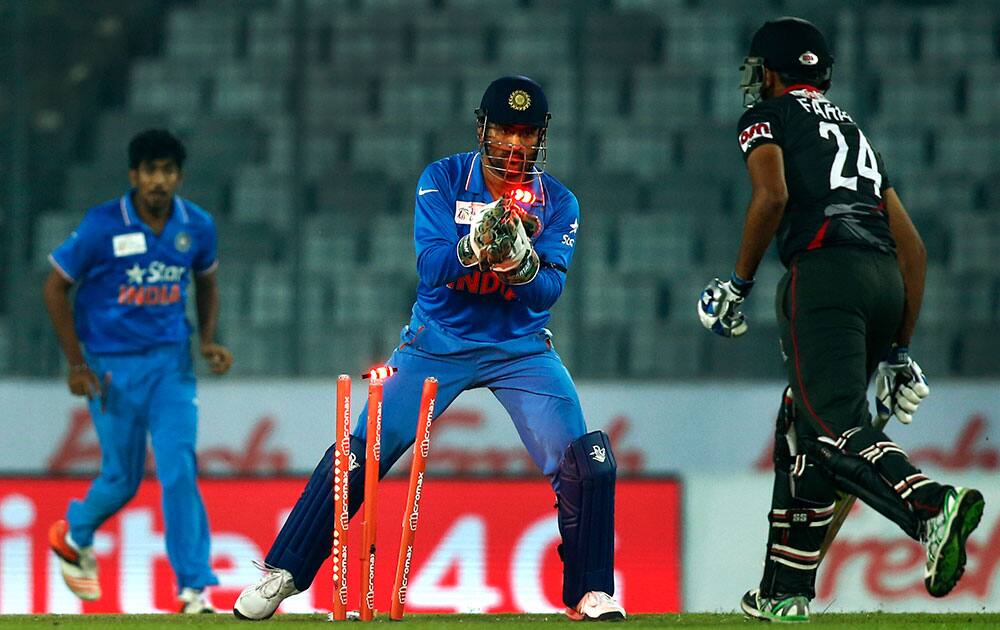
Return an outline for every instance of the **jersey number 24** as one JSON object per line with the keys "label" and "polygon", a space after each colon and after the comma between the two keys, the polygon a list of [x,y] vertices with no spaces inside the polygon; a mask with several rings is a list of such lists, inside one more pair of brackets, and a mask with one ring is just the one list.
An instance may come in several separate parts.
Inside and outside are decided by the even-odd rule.
{"label": "jersey number 24", "polygon": [[838,149],[830,173],[830,189],[844,188],[857,192],[858,176],[874,181],[874,193],[876,197],[881,197],[882,175],[879,173],[875,154],[865,136],[858,127],[857,131],[859,139],[856,163],[857,176],[846,176],[843,171],[847,161],[850,148],[846,139],[839,125],[827,122],[819,122],[819,134],[823,139],[836,139]]}

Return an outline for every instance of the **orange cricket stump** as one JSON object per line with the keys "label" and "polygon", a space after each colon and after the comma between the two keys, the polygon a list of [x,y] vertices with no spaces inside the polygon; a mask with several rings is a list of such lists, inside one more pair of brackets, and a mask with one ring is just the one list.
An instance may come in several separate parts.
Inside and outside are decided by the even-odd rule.
{"label": "orange cricket stump", "polygon": [[369,383],[368,395],[366,452],[364,486],[364,517],[362,535],[362,545],[363,549],[361,581],[360,621],[370,621],[374,618],[375,579],[377,494],[379,478],[380,444],[382,418],[383,380],[373,377]]}
{"label": "orange cricket stump", "polygon": [[429,377],[424,380],[419,416],[418,416],[409,482],[406,508],[403,515],[401,539],[392,593],[390,616],[391,620],[401,620],[403,616],[408,578],[412,557],[419,512],[419,504],[429,450],[431,430],[438,384],[437,378]]}
{"label": "orange cricket stump", "polygon": [[332,620],[346,620],[348,589],[347,580],[348,558],[348,534],[349,512],[348,494],[350,462],[351,383],[350,376],[343,374],[338,377],[337,388],[337,414],[335,422],[335,440],[333,452],[333,502],[334,524],[332,538],[333,589]]}

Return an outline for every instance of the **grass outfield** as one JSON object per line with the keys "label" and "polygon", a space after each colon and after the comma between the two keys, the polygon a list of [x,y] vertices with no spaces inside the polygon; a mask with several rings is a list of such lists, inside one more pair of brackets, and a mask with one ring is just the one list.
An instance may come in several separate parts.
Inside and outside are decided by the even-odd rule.
{"label": "grass outfield", "polygon": [[[328,617],[320,614],[306,615],[290,614],[280,615],[262,624],[246,624],[228,614],[192,616],[172,615],[122,615],[18,615],[0,616],[0,628],[5,630],[55,628],[62,630],[109,628],[115,630],[166,628],[214,628],[239,626],[248,630],[273,628],[277,630],[287,630],[324,627]],[[1000,628],[1000,614],[918,614],[861,613],[816,615],[809,625],[830,628],[853,628],[859,626],[889,629],[927,628],[954,629],[971,627]],[[562,615],[409,615],[401,623],[412,629],[429,629],[450,626],[463,630],[485,628],[537,628],[543,625],[575,624]],[[730,627],[765,628],[739,614],[689,614],[633,615],[625,622],[630,627],[668,628],[672,627],[699,628]],[[395,624],[385,616],[378,616],[376,624]],[[596,627],[588,623],[587,628]]]}

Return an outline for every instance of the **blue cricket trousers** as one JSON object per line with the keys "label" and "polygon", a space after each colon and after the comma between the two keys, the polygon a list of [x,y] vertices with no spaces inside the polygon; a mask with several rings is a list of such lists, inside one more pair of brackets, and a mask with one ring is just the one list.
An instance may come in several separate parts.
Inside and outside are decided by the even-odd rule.
{"label": "blue cricket trousers", "polygon": [[[423,380],[430,375],[439,379],[434,418],[439,417],[463,390],[488,387],[508,412],[521,439],[535,463],[557,489],[559,465],[570,443],[587,432],[575,385],[552,344],[547,331],[504,342],[475,342],[455,337],[430,320],[415,305],[410,324],[401,331],[401,342],[387,363],[399,370],[384,383],[380,468],[382,478],[414,442]],[[264,560],[267,564],[291,571],[299,591],[308,589],[323,561],[329,556],[333,521],[332,498],[332,458],[328,449],[318,465]],[[360,466],[351,473],[349,491],[351,516],[359,509],[362,500],[367,408],[362,409],[352,432],[351,449]]]}
{"label": "blue cricket trousers", "polygon": [[100,399],[92,400],[89,405],[102,453],[100,474],[92,483],[85,499],[70,501],[67,518],[74,541],[81,546],[91,546],[95,530],[133,498],[144,475],[147,435],[151,437],[157,475],[161,486],[167,556],[176,575],[178,588],[190,587],[198,589],[219,583],[210,566],[210,535],[207,515],[198,489],[196,457],[197,411],[196,386],[189,345],[185,343],[160,346],[136,354],[88,355],[88,364],[103,382],[106,374],[112,375],[103,413]]}

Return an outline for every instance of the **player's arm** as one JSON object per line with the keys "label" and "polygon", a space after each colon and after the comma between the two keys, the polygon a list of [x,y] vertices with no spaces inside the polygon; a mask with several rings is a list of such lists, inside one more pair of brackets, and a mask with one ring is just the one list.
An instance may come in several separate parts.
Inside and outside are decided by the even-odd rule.
{"label": "player's arm", "polygon": [[195,274],[196,307],[200,345],[200,352],[207,361],[213,373],[218,374],[224,374],[230,368],[233,362],[233,357],[230,351],[224,346],[215,341],[215,334],[217,325],[220,302],[216,272],[213,267],[210,271]]}
{"label": "player's arm", "polygon": [[452,185],[439,165],[435,163],[427,167],[420,178],[417,189],[414,220],[414,239],[417,262],[417,272],[422,281],[430,287],[439,287],[479,269],[476,264],[464,265],[459,257],[459,238],[456,232],[454,198],[451,193]]}
{"label": "player's arm", "polygon": [[578,201],[573,194],[567,191],[566,197],[550,201],[559,208],[553,215],[550,224],[545,227],[532,245],[539,262],[539,270],[529,282],[513,286],[519,301],[536,311],[547,311],[556,303],[564,288],[567,273],[572,261],[580,222],[580,210]]}
{"label": "player's arm", "polygon": [[904,424],[910,424],[921,402],[930,392],[928,381],[921,368],[909,355],[909,343],[916,324],[923,296],[926,268],[926,249],[919,234],[894,189],[889,186],[882,191],[891,232],[896,245],[897,258],[904,284],[904,309],[902,321],[886,359],[879,364],[876,377],[876,405],[878,414],[883,420],[893,415]]}
{"label": "player's arm", "polygon": [[101,387],[98,379],[88,366],[82,352],[80,342],[75,330],[74,316],[68,294],[73,282],[53,268],[43,284],[43,298],[60,346],[70,366],[68,381],[69,388],[74,395],[86,396],[90,398],[100,395]]}
{"label": "player's arm", "polygon": [[725,337],[737,337],[746,333],[748,325],[740,307],[753,288],[755,274],[762,258],[781,222],[788,199],[781,145],[783,137],[783,114],[765,102],[750,109],[741,118],[739,124],[739,145],[745,157],[752,187],[751,200],[747,209],[740,246],[735,267],[729,280],[713,279],[701,294],[697,309],[700,321],[705,328]]}
{"label": "player's arm", "polygon": [[776,144],[768,143],[758,147],[748,156],[747,165],[752,187],[752,195],[746,214],[741,244],[735,268],[736,275],[740,278],[749,281],[753,280],[760,262],[779,226],[788,200],[788,192],[785,178],[782,148]]}
{"label": "player's arm", "polygon": [[217,234],[215,224],[210,218],[204,228],[198,232],[197,245],[191,266],[194,276],[196,311],[198,321],[199,347],[200,353],[206,360],[214,374],[224,374],[233,364],[233,356],[225,346],[216,342],[215,338],[220,302],[216,271],[218,267],[217,248]]}
{"label": "player's arm", "polygon": [[534,311],[545,311],[550,309],[557,301],[564,287],[565,281],[565,270],[550,266],[542,260],[541,266],[530,281],[523,284],[513,285],[518,300],[525,304]]}
{"label": "player's arm", "polygon": [[741,304],[749,295],[754,283],[754,277],[761,260],[780,224],[788,198],[787,186],[785,182],[782,149],[777,143],[769,142],[758,145],[748,154],[747,162],[752,188],[751,200],[747,209],[742,238],[735,268],[729,280],[713,279],[702,293],[698,306],[699,317],[704,327],[724,337],[739,337],[749,329],[746,319],[740,309]]}
{"label": "player's arm", "polygon": [[890,228],[896,244],[898,262],[904,282],[905,300],[903,319],[895,340],[897,345],[904,347],[908,346],[916,325],[923,298],[926,269],[926,248],[917,230],[893,188],[888,188],[883,193]]}

